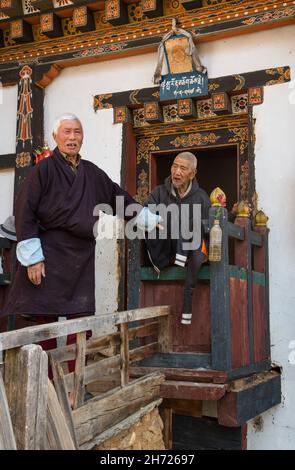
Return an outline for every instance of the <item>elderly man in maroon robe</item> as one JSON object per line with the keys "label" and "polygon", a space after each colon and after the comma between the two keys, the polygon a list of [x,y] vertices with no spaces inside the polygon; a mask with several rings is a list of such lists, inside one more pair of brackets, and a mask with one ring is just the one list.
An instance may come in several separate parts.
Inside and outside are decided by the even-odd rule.
{"label": "elderly man in maroon robe", "polygon": [[[15,277],[8,300],[4,309],[4,314],[12,315],[47,316],[47,321],[54,320],[58,316],[87,315],[95,313],[95,283],[94,268],[95,240],[93,229],[98,217],[93,215],[94,207],[100,204],[108,204],[116,214],[116,196],[122,196],[125,208],[135,202],[131,196],[110,179],[105,172],[89,161],[82,159],[79,153],[83,140],[83,130],[79,119],[73,115],[64,115],[56,121],[53,136],[57,145],[51,157],[43,160],[31,169],[17,199],[16,209],[17,255],[20,265]],[[156,225],[158,219],[151,222]]]}

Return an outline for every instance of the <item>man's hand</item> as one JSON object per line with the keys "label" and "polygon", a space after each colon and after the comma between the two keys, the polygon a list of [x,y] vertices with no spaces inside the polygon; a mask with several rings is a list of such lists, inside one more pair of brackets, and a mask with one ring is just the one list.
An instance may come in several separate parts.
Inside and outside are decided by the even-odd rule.
{"label": "man's hand", "polygon": [[28,267],[27,270],[28,276],[31,282],[35,285],[40,285],[41,283],[42,276],[45,277],[45,266],[44,262],[40,262],[38,263],[37,263]]}

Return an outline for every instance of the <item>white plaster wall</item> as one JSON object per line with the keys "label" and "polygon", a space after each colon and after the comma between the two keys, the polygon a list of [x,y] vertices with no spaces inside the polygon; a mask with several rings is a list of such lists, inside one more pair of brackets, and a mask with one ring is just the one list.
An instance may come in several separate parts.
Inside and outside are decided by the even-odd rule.
{"label": "white plaster wall", "polygon": [[[0,156],[7,154],[15,153],[16,120],[17,102],[17,86],[8,87],[2,88],[0,83]],[[8,216],[12,214],[13,206],[14,176],[14,170],[9,169],[0,170],[0,223],[2,223]]]}
{"label": "white plaster wall", "polygon": [[256,158],[256,184],[260,206],[269,217],[270,239],[270,315],[272,360],[283,367],[282,384],[282,405],[275,407],[262,415],[262,428],[260,432],[254,422],[250,422],[248,428],[248,449],[295,449],[295,405],[293,400],[295,380],[295,320],[294,316],[295,302],[294,286],[295,282],[295,247],[294,243],[295,223],[291,207],[295,196],[295,132],[295,26],[289,26],[283,28],[205,44],[200,49],[202,57],[212,77],[244,72],[278,66],[290,65],[293,82],[265,88],[265,97],[263,105],[255,108],[256,126],[256,144],[255,148]]}
{"label": "white plaster wall", "polygon": [[[265,103],[255,109],[256,123],[256,180],[260,206],[270,218],[270,308],[272,359],[283,367],[283,403],[262,415],[263,426],[260,432],[250,423],[248,429],[248,449],[295,449],[295,408],[293,399],[295,376],[295,322],[293,312],[295,308],[294,290],[295,278],[294,272],[295,258],[294,238],[295,232],[295,218],[292,210],[295,193],[295,170],[294,165],[295,141],[295,86],[284,84],[265,88]],[[119,182],[121,159],[121,126],[112,124],[112,110],[104,110],[94,114],[92,107],[92,98],[95,94],[121,91],[152,86],[151,80],[156,62],[156,53],[139,57],[129,58],[66,69],[47,89],[45,104],[45,131],[50,143],[50,125],[55,117],[64,112],[73,112],[79,115],[85,127],[85,141],[82,151],[83,156],[100,165],[115,181]],[[201,44],[199,48],[202,61],[208,68],[210,78],[252,71],[267,68],[288,65],[292,66],[292,77],[295,78],[295,26],[287,27]],[[98,244],[96,264],[97,280],[96,293],[99,311],[115,309],[117,304],[117,256],[115,240]]]}

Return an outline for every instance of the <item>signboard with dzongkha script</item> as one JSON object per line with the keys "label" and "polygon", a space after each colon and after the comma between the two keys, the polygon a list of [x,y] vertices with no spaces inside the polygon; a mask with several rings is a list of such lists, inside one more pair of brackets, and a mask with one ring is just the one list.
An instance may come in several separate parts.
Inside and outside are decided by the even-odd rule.
{"label": "signboard with dzongkha script", "polygon": [[189,98],[208,95],[208,76],[207,72],[203,73],[201,72],[194,71],[190,72],[187,72],[175,74],[168,74],[163,76],[160,85],[160,101],[165,101]]}

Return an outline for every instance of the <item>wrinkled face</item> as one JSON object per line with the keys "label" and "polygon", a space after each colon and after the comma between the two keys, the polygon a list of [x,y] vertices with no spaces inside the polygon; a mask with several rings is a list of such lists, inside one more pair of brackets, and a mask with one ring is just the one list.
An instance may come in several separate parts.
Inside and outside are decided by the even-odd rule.
{"label": "wrinkled face", "polygon": [[83,132],[81,124],[78,120],[65,120],[61,122],[56,134],[53,132],[53,137],[60,151],[70,156],[75,157],[79,152],[82,145],[83,139]]}
{"label": "wrinkled face", "polygon": [[174,161],[171,167],[171,174],[172,184],[178,189],[186,189],[193,178],[196,174],[196,170],[193,169],[190,161],[186,159],[177,156]]}

